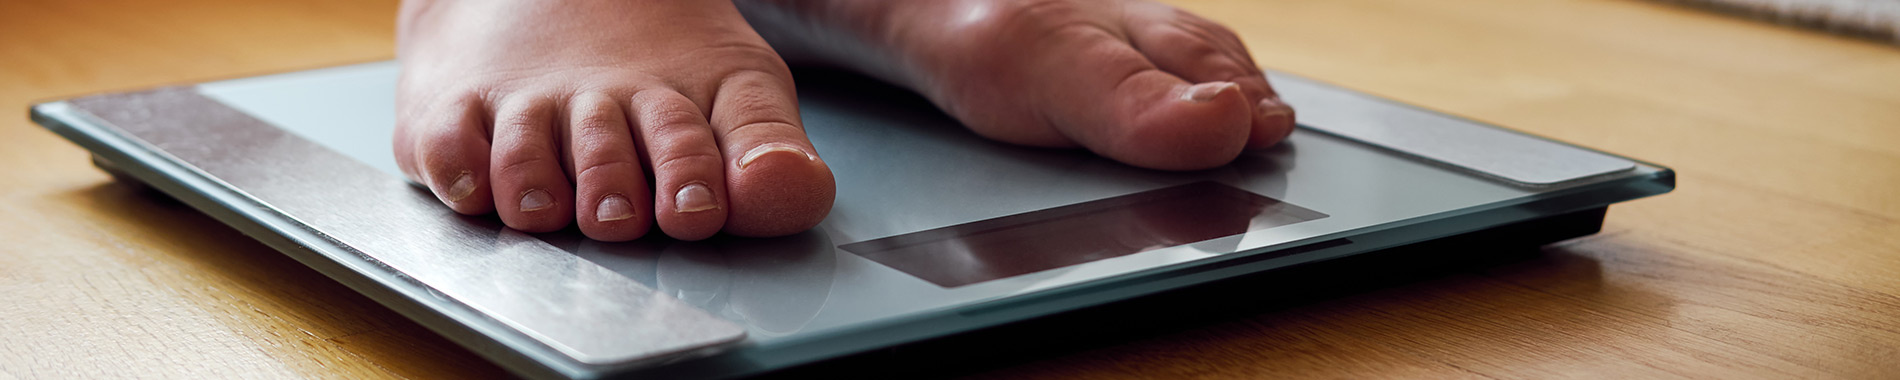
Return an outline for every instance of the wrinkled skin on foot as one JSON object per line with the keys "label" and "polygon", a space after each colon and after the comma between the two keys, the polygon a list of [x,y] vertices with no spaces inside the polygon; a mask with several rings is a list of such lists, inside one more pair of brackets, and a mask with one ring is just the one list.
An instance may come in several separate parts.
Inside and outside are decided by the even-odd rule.
{"label": "wrinkled skin on foot", "polygon": [[916,90],[980,135],[1005,142],[1042,147],[1084,147],[1102,155],[1136,166],[1173,170],[1204,169],[1229,163],[1245,149],[1269,147],[1288,137],[1294,126],[1293,110],[1279,100],[1239,39],[1225,27],[1167,5],[1135,0],[935,0],[913,1],[859,0],[739,0],[747,19],[790,59],[851,68]]}
{"label": "wrinkled skin on foot", "polygon": [[684,240],[703,239],[721,231],[742,236],[786,235],[811,228],[828,214],[835,191],[831,173],[803,133],[789,72],[781,59],[726,1],[635,2],[614,0],[540,0],[534,1],[407,1],[399,17],[399,55],[403,69],[398,90],[398,120],[394,147],[401,170],[460,214],[496,214],[511,228],[534,233],[561,229],[574,222],[591,239],[614,241],[640,238],[655,224],[667,235]]}
{"label": "wrinkled skin on foot", "polygon": [[[746,19],[726,1],[630,2],[608,0],[405,2],[400,19],[399,51],[404,69],[398,92],[397,160],[404,172],[460,214],[497,213],[510,228],[533,232],[556,230],[575,222],[591,238],[614,241],[638,238],[654,225],[675,238],[696,241],[722,231],[743,236],[785,235],[813,227],[828,211],[835,191],[831,174],[803,134],[789,74],[773,47],[800,60],[851,68],[917,90],[981,135],[1006,142],[1044,147],[1082,147],[1129,164],[1157,169],[1190,170],[1225,165],[1245,149],[1275,145],[1293,131],[1294,114],[1275,94],[1237,37],[1217,24],[1162,4],[1133,0],[995,0],[891,1],[871,0],[741,1]],[[771,46],[745,23],[766,29]]]}

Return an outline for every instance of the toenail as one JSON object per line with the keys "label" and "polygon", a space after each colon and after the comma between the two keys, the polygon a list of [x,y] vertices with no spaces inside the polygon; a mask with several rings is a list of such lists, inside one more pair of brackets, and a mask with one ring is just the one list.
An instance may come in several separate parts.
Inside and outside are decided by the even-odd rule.
{"label": "toenail", "polygon": [[1260,102],[1257,107],[1257,111],[1262,117],[1269,118],[1290,118],[1292,113],[1291,107],[1276,97],[1268,97]]}
{"label": "toenail", "polygon": [[814,156],[792,145],[784,143],[768,143],[757,146],[743,155],[737,165],[739,169],[743,170],[751,163],[765,154],[777,152],[793,153],[801,155],[808,160],[817,160]]}
{"label": "toenail", "polygon": [[624,197],[618,194],[613,194],[607,196],[599,202],[596,213],[597,220],[603,222],[623,220],[632,218],[634,215],[634,210],[630,202]]}
{"label": "toenail", "polygon": [[476,187],[472,177],[472,173],[468,171],[462,171],[452,182],[445,194],[450,202],[456,202],[466,198],[474,192]]}
{"label": "toenail", "polygon": [[1181,99],[1185,101],[1198,102],[1205,102],[1210,101],[1218,97],[1220,93],[1238,88],[1237,84],[1230,82],[1220,81],[1197,84],[1190,87],[1182,94]]}
{"label": "toenail", "polygon": [[678,190],[675,201],[676,211],[682,213],[703,211],[719,208],[709,187],[702,183],[690,183]]}
{"label": "toenail", "polygon": [[533,189],[523,193],[520,203],[521,211],[525,212],[529,212],[541,210],[553,207],[554,201],[549,193],[540,189]]}

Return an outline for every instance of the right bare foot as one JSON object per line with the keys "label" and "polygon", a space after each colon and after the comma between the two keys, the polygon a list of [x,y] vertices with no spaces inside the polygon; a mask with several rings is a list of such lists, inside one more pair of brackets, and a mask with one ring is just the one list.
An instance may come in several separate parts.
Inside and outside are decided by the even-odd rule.
{"label": "right bare foot", "polygon": [[428,186],[440,200],[461,214],[498,213],[508,227],[531,232],[558,230],[575,221],[590,238],[613,241],[640,238],[655,221],[668,236],[695,241],[722,231],[743,236],[786,235],[814,227],[829,211],[835,190],[832,175],[803,133],[788,68],[727,1],[636,2],[613,0],[466,1],[405,1],[399,20],[399,55],[402,62],[395,147],[398,164],[410,179]]}
{"label": "right bare foot", "polygon": [[946,0],[917,1],[857,0],[742,0],[745,14],[787,58],[830,64],[854,69],[915,90],[980,135],[1004,142],[1044,147],[1081,147],[1134,166],[1174,170],[1204,169],[1229,163],[1245,149],[1269,148],[1294,131],[1294,110],[1280,101],[1238,37],[1221,25],[1167,5],[1144,0]]}

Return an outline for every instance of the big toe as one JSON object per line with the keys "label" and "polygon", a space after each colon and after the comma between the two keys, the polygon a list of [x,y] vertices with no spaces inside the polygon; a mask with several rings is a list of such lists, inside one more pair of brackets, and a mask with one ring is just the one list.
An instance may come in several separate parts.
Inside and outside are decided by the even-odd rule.
{"label": "big toe", "polygon": [[727,185],[731,207],[724,231],[734,235],[755,237],[788,235],[812,228],[827,216],[836,194],[833,175],[804,134],[788,70],[775,73],[742,72],[726,80],[716,95],[711,123],[717,134],[727,162]]}
{"label": "big toe", "polygon": [[1172,74],[1155,68],[1143,57],[1124,46],[1109,51],[1115,59],[1090,59],[1086,54],[1072,56],[1073,64],[1084,69],[1051,74],[1054,79],[1039,84],[1056,87],[1040,93],[1065,95],[1041,99],[1041,108],[1044,118],[1064,135],[1099,154],[1136,166],[1168,170],[1196,170],[1219,166],[1231,161],[1247,146],[1253,118],[1253,109],[1236,83],[1224,81],[1191,83]]}
{"label": "big toe", "polygon": [[1190,85],[1175,77],[1158,71],[1150,71],[1124,82],[1124,87],[1105,96],[1115,97],[1114,102],[1126,105],[1107,114],[1112,118],[1103,131],[1105,143],[1099,149],[1102,154],[1134,165],[1158,169],[1177,170],[1205,169],[1225,164],[1235,159],[1246,146],[1252,123],[1252,108],[1240,93],[1238,84],[1230,82],[1209,82]]}
{"label": "big toe", "polygon": [[1160,69],[1192,82],[1226,81],[1237,84],[1241,93],[1254,108],[1247,148],[1268,148],[1285,139],[1295,127],[1293,109],[1281,101],[1237,35],[1222,25],[1163,4],[1148,3],[1134,11],[1128,26],[1130,43]]}
{"label": "big toe", "polygon": [[733,211],[726,224],[725,231],[734,235],[757,237],[789,235],[812,228],[828,214],[835,194],[835,185],[830,169],[807,147],[784,142],[769,142],[752,148],[733,163],[728,180]]}
{"label": "big toe", "polygon": [[[1003,96],[981,91],[965,91],[947,107],[974,130],[991,137],[1021,135],[1023,130],[1044,130],[1105,156],[1135,166],[1167,170],[1196,170],[1219,166],[1234,160],[1247,145],[1253,122],[1253,105],[1248,102],[1239,85],[1226,79],[1192,82],[1160,68],[1120,37],[1101,29],[1067,29],[1048,34],[1030,55],[982,60],[978,64],[1011,73],[1000,80],[1020,81],[1012,85],[990,87],[1012,89]],[[1035,139],[1010,140],[1040,145],[1064,145]]]}

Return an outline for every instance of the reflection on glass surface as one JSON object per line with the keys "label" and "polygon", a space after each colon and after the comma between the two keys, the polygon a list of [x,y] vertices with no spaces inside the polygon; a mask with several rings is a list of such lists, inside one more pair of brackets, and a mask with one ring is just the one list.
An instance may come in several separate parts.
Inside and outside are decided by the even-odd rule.
{"label": "reflection on glass surface", "polygon": [[1252,229],[1263,229],[1323,218],[1324,214],[1214,182],[1200,182],[918,232],[840,246],[846,250],[944,287],[956,287],[1245,233]]}
{"label": "reflection on glass surface", "polygon": [[622,243],[606,243],[573,236],[543,236],[548,240],[568,240],[566,249],[584,258],[725,319],[745,325],[755,334],[788,335],[802,330],[827,303],[835,276],[836,265],[830,239],[820,230],[779,238],[742,238],[720,237],[705,241],[691,242],[651,239]]}

